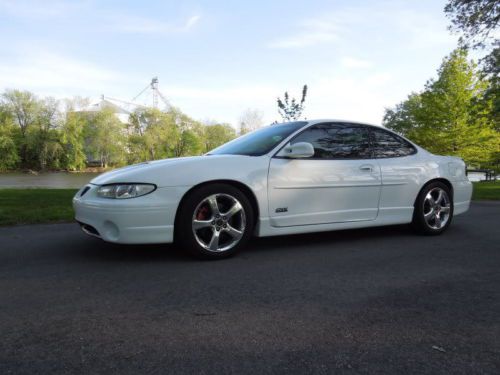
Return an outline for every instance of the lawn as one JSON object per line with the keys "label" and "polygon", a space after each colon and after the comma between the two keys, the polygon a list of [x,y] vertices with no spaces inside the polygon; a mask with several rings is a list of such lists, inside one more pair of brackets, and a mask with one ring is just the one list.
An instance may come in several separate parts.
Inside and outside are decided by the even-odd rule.
{"label": "lawn", "polygon": [[0,189],[0,225],[31,224],[53,222],[67,222],[73,220],[74,214],[72,206],[72,198],[78,190],[75,189]]}
{"label": "lawn", "polygon": [[472,200],[500,200],[500,181],[492,182],[486,182],[477,182],[473,183],[474,188]]}
{"label": "lawn", "polygon": [[[77,189],[0,189],[0,225],[31,224],[54,222],[67,222],[73,220],[72,197],[76,194]],[[498,182],[478,182],[474,184],[473,200],[500,200],[500,181]]]}

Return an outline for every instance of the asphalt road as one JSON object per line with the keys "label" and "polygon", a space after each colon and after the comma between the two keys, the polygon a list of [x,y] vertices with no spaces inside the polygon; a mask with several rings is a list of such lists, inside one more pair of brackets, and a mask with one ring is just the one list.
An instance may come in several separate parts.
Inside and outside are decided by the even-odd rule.
{"label": "asphalt road", "polygon": [[113,373],[201,374],[336,373],[455,373],[500,373],[500,203],[474,203],[470,212],[456,218],[447,232],[439,237],[416,236],[405,226],[259,239],[255,239],[246,251],[234,258],[220,261],[200,261],[191,259],[172,246],[116,246],[83,235],[76,224],[26,226],[0,228],[0,374]]}

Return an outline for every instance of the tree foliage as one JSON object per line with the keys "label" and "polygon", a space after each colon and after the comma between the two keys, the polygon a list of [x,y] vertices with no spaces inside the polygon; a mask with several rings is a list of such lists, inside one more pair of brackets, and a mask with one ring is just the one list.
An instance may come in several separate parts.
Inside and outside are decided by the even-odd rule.
{"label": "tree foliage", "polygon": [[471,46],[475,47],[484,46],[487,41],[492,38],[492,33],[497,29],[500,24],[500,3],[496,0],[449,0],[445,7],[445,12],[451,20],[452,25],[450,28],[455,31],[459,31],[463,33],[462,43],[467,46]]}
{"label": "tree foliage", "polygon": [[205,125],[204,140],[204,152],[208,152],[213,149],[235,138],[236,137],[236,133],[234,129],[231,125],[227,124],[211,124],[209,125]]}
{"label": "tree foliage", "polygon": [[38,100],[34,94],[28,91],[10,90],[6,90],[4,94],[3,93],[4,106],[10,113],[15,120],[20,129],[22,136],[25,137],[30,127],[35,124],[39,114],[40,104]]}
{"label": "tree foliage", "polygon": [[467,163],[484,166],[493,166],[496,153],[500,151],[500,134],[496,131],[489,115],[492,109],[492,101],[484,98],[489,82],[483,79],[477,68],[476,64],[468,60],[466,49],[457,49],[445,58],[438,71],[438,77],[427,82],[423,91],[409,95],[408,99],[399,104],[393,109],[387,109],[384,118],[384,125],[406,136],[434,153],[461,156]]}
{"label": "tree foliage", "polygon": [[[59,140],[58,122],[59,118],[58,102],[52,98],[38,99],[35,95],[27,91],[11,90],[6,90],[2,97],[2,103],[3,111],[7,113],[10,122],[14,124],[16,130],[10,132],[11,141],[15,143],[18,150],[18,160],[22,167],[39,169],[50,168],[61,168],[60,160],[64,152]],[[5,121],[6,117],[3,115],[1,121]]]}
{"label": "tree foliage", "polygon": [[101,167],[107,168],[110,165],[119,166],[125,164],[126,161],[124,153],[126,142],[125,127],[115,115],[112,109],[106,108],[94,113],[88,113],[88,125],[85,132],[85,137],[87,149],[93,160],[98,160]]}
{"label": "tree foliage", "polygon": [[497,0],[449,0],[445,8],[445,12],[451,20],[450,30],[461,33],[460,43],[465,48],[486,48],[490,51],[481,59],[483,76],[491,82],[485,95],[485,99],[492,102],[493,107],[490,116],[495,123],[496,129],[500,130],[500,41],[497,37],[500,23],[500,2]]}
{"label": "tree foliage", "polygon": [[64,169],[77,171],[85,168],[89,163],[96,164],[104,168],[163,158],[200,155],[229,141],[236,137],[235,129],[228,124],[211,123],[205,124],[195,120],[176,108],[171,108],[166,112],[151,108],[142,108],[131,114],[127,124],[122,123],[110,107],[96,111],[88,106],[88,100],[80,98],[62,101],[58,101],[50,97],[41,99],[27,91],[7,90],[0,97],[0,170],[20,169]]}
{"label": "tree foliage", "polygon": [[247,108],[239,118],[239,134],[242,135],[255,130],[263,126],[264,121],[263,118],[264,115],[262,111],[255,109]]}
{"label": "tree foliage", "polygon": [[500,132],[500,42],[498,39],[494,45],[492,52],[483,58],[482,62],[483,72],[485,79],[489,80],[490,84],[485,94],[485,99],[492,102],[491,120],[495,122],[495,128]]}
{"label": "tree foliage", "polygon": [[85,133],[86,119],[82,114],[72,111],[67,111],[65,121],[62,127],[61,142],[64,148],[65,164],[67,170],[76,171],[85,168],[87,159],[85,152]]}
{"label": "tree foliage", "polygon": [[15,143],[11,138],[2,134],[0,137],[0,154],[3,156],[0,160],[0,171],[4,171],[15,168],[19,160]]}
{"label": "tree foliage", "polygon": [[234,128],[228,124],[203,124],[192,119],[176,108],[172,108],[166,112],[150,108],[137,111],[131,115],[131,133],[129,137],[129,162],[135,162],[141,160],[149,160],[161,158],[197,155],[207,152],[235,138],[236,134]]}
{"label": "tree foliage", "polygon": [[299,101],[294,98],[290,98],[287,90],[284,94],[284,99],[277,97],[278,112],[282,118],[284,122],[293,121],[299,119],[302,115],[303,110],[308,88],[307,85],[303,85],[302,94],[300,101]]}
{"label": "tree foliage", "polygon": [[23,165],[28,165],[30,159],[28,155],[29,149],[29,136],[28,131],[35,125],[39,112],[39,103],[35,95],[27,91],[11,90],[6,90],[2,96],[3,106],[18,127],[19,131],[18,143],[19,151],[19,157]]}
{"label": "tree foliage", "polygon": [[28,151],[30,155],[30,159],[35,160],[38,164],[38,169],[47,169],[45,168],[58,169],[61,167],[61,160],[64,154],[64,149],[61,144],[58,130],[60,117],[59,118],[58,102],[53,98],[49,97],[38,101],[38,114],[35,125],[29,132]]}
{"label": "tree foliage", "polygon": [[3,171],[16,168],[18,164],[19,160],[18,151],[15,141],[14,142],[15,136],[14,135],[16,130],[14,126],[13,122],[8,112],[4,110],[4,108],[0,107],[0,171]]}

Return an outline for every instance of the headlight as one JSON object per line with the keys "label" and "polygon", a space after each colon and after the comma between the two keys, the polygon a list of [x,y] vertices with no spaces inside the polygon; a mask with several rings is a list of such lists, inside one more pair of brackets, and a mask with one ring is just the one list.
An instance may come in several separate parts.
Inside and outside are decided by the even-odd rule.
{"label": "headlight", "polygon": [[152,184],[115,184],[111,185],[104,185],[98,188],[97,193],[98,197],[117,199],[125,199],[137,197],[142,196],[148,194],[152,192],[156,189],[156,186]]}

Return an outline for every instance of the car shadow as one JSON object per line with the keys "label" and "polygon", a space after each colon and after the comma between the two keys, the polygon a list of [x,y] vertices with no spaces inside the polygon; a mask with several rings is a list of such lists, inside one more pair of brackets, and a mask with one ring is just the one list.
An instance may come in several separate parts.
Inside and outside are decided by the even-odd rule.
{"label": "car shadow", "polygon": [[408,225],[396,225],[392,226],[376,227],[370,228],[350,229],[333,231],[319,232],[281,236],[277,236],[257,238],[253,238],[247,249],[254,251],[261,251],[286,249],[297,248],[303,249],[305,247],[320,247],[331,244],[341,245],[344,243],[352,243],[355,241],[362,241],[387,237],[412,237],[417,236]]}
{"label": "car shadow", "polygon": [[[408,225],[391,226],[346,230],[268,237],[252,238],[246,248],[236,258],[258,254],[281,251],[300,251],[306,248],[321,248],[327,245],[338,245],[387,237],[411,238],[417,236]],[[75,248],[75,253],[84,258],[113,262],[141,262],[164,261],[174,262],[201,261],[191,256],[181,248],[173,244],[128,245],[108,243],[98,239],[86,237]]]}
{"label": "car shadow", "polygon": [[193,259],[184,251],[173,244],[161,244],[133,245],[109,243],[96,238],[86,237],[81,241],[85,241],[74,248],[73,254],[88,259],[92,259],[100,261],[119,262],[146,262],[159,261],[182,262]]}

